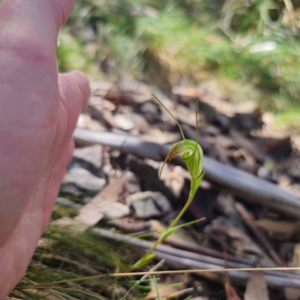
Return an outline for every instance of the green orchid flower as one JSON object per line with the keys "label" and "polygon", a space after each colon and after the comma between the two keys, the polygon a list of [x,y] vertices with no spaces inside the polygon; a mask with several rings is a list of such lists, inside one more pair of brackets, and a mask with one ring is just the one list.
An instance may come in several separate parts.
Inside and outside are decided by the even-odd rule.
{"label": "green orchid flower", "polygon": [[[171,113],[165,106],[157,97],[153,95],[156,99],[166,110],[175,121],[177,124],[181,133],[183,140],[172,145],[168,154],[166,157],[160,170],[159,176],[161,176],[162,171],[166,163],[179,155],[182,155],[182,159],[186,165],[188,171],[191,177],[191,182],[188,200],[180,212],[171,224],[161,236],[153,245],[147,252],[132,268],[135,269],[143,266],[153,258],[155,254],[152,253],[153,250],[169,236],[177,230],[183,226],[176,226],[176,225],[191,203],[198,188],[204,175],[203,166],[203,152],[201,147],[198,142],[198,101],[196,104],[196,141],[189,139],[185,139],[183,131],[179,123]],[[199,220],[195,221],[198,222]]]}

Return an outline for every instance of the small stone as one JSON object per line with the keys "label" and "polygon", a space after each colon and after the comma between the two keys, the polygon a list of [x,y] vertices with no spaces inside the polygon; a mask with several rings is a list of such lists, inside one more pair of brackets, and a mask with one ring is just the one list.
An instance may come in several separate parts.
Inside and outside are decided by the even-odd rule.
{"label": "small stone", "polygon": [[61,184],[60,188],[60,192],[62,192],[69,195],[76,197],[83,197],[83,191],[77,187],[77,186],[72,183],[67,183],[69,184]]}
{"label": "small stone", "polygon": [[63,184],[67,184],[72,183],[79,187],[80,188],[90,191],[98,191],[102,189],[106,183],[105,179],[101,178],[95,176],[87,170],[82,168],[72,168],[72,169],[68,171],[68,172],[63,180]]}
{"label": "small stone", "polygon": [[260,166],[257,171],[257,175],[258,177],[263,179],[269,181],[276,183],[277,183],[278,179],[278,176],[276,172],[266,167],[262,166]]}
{"label": "small stone", "polygon": [[152,101],[149,101],[145,102],[141,105],[140,110],[143,115],[150,124],[153,124],[159,122],[161,117],[160,109],[158,104]]}
{"label": "small stone", "polygon": [[141,191],[140,185],[140,181],[136,174],[130,171],[126,171],[125,173],[126,183],[126,187],[127,191],[129,194],[133,194]]}
{"label": "small stone", "polygon": [[74,152],[73,156],[77,158],[85,161],[93,165],[97,168],[100,168],[102,165],[102,146],[98,145],[93,145],[93,146],[81,148],[76,148],[74,151]]}
{"label": "small stone", "polygon": [[138,218],[145,219],[153,217],[159,217],[163,215],[171,210],[171,205],[168,199],[160,192],[152,192],[149,191],[145,192],[139,192],[131,195],[127,197],[127,201],[133,208]]}
{"label": "small stone", "polygon": [[82,206],[83,205],[74,202],[67,198],[64,198],[58,197],[56,201],[56,203],[61,205],[67,207],[77,210],[79,210]]}
{"label": "small stone", "polygon": [[300,179],[300,160],[298,159],[294,159],[291,164],[290,164],[286,170],[286,173],[291,177],[298,180]]}
{"label": "small stone", "polygon": [[135,127],[135,123],[128,117],[124,115],[120,114],[114,116],[114,120],[117,126],[121,129],[127,131],[133,129]]}
{"label": "small stone", "polygon": [[77,123],[77,127],[83,128],[87,128],[91,120],[91,117],[86,113],[81,113],[78,118]]}
{"label": "small stone", "polygon": [[90,130],[93,131],[104,131],[105,129],[103,125],[99,122],[93,119],[92,119],[90,115],[86,113],[81,113],[77,121],[77,127]]}
{"label": "small stone", "polygon": [[115,203],[110,204],[107,210],[104,211],[104,215],[107,220],[121,219],[129,215],[130,211],[129,207],[127,205],[117,202],[113,202]]}

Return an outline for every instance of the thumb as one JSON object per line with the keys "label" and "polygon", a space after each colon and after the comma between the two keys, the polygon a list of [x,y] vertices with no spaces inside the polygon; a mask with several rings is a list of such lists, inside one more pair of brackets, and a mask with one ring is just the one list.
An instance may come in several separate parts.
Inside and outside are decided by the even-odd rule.
{"label": "thumb", "polygon": [[0,6],[0,28],[6,29],[1,32],[0,36],[10,40],[13,47],[16,42],[19,47],[25,47],[28,42],[30,44],[34,42],[37,46],[51,52],[54,56],[55,54],[57,43],[57,35],[60,28],[67,20],[67,19],[75,1],[73,0],[4,0]]}
{"label": "thumb", "polygon": [[61,117],[64,119],[67,119],[66,135],[65,139],[71,136],[76,125],[77,119],[82,110],[84,109],[87,104],[89,97],[90,93],[89,82],[87,77],[84,73],[78,71],[74,71],[64,74],[59,74],[58,80],[60,96],[60,104],[63,106],[61,111],[66,115]]}

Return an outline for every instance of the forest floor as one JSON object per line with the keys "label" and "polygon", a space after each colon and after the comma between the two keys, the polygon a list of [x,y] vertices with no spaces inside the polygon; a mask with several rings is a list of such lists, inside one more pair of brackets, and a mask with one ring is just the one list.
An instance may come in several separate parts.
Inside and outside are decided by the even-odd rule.
{"label": "forest floor", "polygon": [[[76,145],[74,156],[62,184],[50,225],[39,245],[24,280],[11,295],[16,298],[24,299],[203,299],[252,300],[263,299],[298,299],[300,292],[300,275],[295,271],[221,271],[227,269],[295,267],[299,266],[300,201],[299,178],[299,137],[288,132],[274,130],[272,126],[272,114],[263,112],[255,102],[232,104],[226,95],[217,93],[206,84],[197,89],[189,86],[177,86],[169,96],[156,88],[136,81],[92,83],[92,95],[88,106],[80,117],[74,134]],[[196,225],[181,228],[157,247],[155,260],[137,271],[167,271],[139,281],[143,276],[120,275],[131,271],[131,267],[163,232],[175,217],[188,198],[190,178],[180,159],[167,163],[159,179],[159,170],[171,144],[180,141],[181,135],[176,123],[151,94],[156,95],[181,124],[185,138],[196,139],[195,105],[199,106],[198,122],[199,132],[198,139],[205,155],[204,164],[205,175],[191,205],[182,219],[182,223],[200,220]],[[184,270],[178,273],[171,273],[175,270]]]}

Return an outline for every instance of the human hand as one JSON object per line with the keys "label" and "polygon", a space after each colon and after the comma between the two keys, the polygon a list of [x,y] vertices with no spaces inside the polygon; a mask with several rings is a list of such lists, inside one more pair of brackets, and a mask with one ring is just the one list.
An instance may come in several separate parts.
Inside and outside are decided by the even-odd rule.
{"label": "human hand", "polygon": [[33,254],[39,239],[47,226],[58,191],[60,184],[72,155],[73,147],[72,133],[80,112],[86,104],[89,94],[89,88],[87,78],[80,71],[62,75],[57,75],[56,58],[57,35],[61,26],[66,22],[75,0],[4,0],[0,6],[0,191],[0,299],[4,299],[20,280],[24,274]]}

